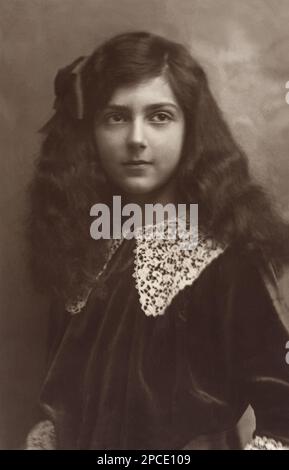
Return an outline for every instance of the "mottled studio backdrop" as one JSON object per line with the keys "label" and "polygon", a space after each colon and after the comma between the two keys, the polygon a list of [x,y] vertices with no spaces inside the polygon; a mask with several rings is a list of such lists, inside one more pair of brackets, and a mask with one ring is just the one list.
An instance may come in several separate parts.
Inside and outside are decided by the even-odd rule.
{"label": "mottled studio backdrop", "polygon": [[106,37],[128,30],[145,29],[185,42],[207,70],[212,88],[235,134],[249,155],[252,170],[273,193],[284,214],[289,218],[289,191],[287,186],[289,175],[288,155],[289,139],[289,106],[285,100],[285,84],[289,79],[289,0],[156,0],[0,0],[0,46],[1,50],[0,97],[1,229],[0,238],[1,259],[0,378],[0,448],[15,448],[21,445],[25,434],[33,420],[33,409],[42,379],[46,336],[46,301],[35,294],[30,284],[26,266],[26,249],[23,237],[23,221],[25,214],[25,189],[30,179],[39,141],[36,131],[50,115],[53,97],[52,83],[56,70],[80,55],[87,54]]}

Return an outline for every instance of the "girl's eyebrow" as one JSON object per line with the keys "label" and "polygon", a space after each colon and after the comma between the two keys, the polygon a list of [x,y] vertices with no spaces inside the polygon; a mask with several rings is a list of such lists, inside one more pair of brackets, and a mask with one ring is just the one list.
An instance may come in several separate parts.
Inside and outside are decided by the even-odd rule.
{"label": "girl's eyebrow", "polygon": [[[150,111],[151,111],[165,107],[171,107],[175,109],[177,111],[179,111],[180,107],[175,104],[171,102],[158,102],[160,103],[155,103],[145,106],[145,110]],[[108,104],[105,108],[105,110],[120,111],[129,111],[130,107],[128,106],[111,103],[112,104]]]}

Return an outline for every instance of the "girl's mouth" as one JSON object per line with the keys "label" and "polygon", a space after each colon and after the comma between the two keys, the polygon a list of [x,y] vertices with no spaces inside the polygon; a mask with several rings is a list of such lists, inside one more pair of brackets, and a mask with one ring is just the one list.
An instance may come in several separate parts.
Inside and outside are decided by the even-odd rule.
{"label": "girl's mouth", "polygon": [[153,163],[143,160],[129,160],[124,163],[125,166],[134,167],[140,167],[148,165],[150,165]]}

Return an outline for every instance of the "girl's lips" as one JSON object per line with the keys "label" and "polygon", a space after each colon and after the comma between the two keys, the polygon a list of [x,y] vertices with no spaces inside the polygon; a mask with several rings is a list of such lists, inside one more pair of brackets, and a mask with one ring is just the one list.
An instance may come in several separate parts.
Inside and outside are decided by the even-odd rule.
{"label": "girl's lips", "polygon": [[143,160],[139,160],[137,161],[128,161],[124,163],[124,165],[129,166],[137,166],[150,165],[151,163],[152,162],[148,162]]}
{"label": "girl's lips", "polygon": [[126,172],[130,175],[142,175],[147,173],[152,165],[152,164],[153,163],[144,161],[138,160],[140,161],[129,161],[124,163],[124,168],[125,166]]}

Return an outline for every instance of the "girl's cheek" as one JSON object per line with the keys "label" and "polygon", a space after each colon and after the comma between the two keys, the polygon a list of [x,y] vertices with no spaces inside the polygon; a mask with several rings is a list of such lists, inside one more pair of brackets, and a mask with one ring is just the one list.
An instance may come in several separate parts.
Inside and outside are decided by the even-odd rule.
{"label": "girl's cheek", "polygon": [[151,146],[157,149],[163,149],[167,148],[170,144],[171,137],[169,132],[165,132],[163,131],[162,133],[158,132],[159,133],[150,136],[148,140]]}
{"label": "girl's cheek", "polygon": [[126,141],[126,136],[124,132],[123,132],[118,131],[118,132],[111,132],[107,139],[107,144],[108,148],[113,149],[117,148],[121,145],[124,145]]}

